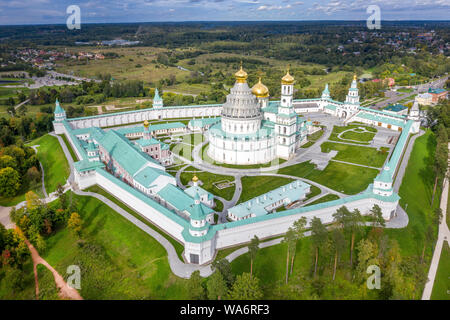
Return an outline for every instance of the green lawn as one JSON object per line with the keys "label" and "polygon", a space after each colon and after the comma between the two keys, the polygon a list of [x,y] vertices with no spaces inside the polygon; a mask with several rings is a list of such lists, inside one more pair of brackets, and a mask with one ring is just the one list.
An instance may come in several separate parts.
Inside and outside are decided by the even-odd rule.
{"label": "green lawn", "polygon": [[[407,211],[409,218],[409,222],[407,227],[402,229],[388,229],[384,231],[389,235],[396,238],[399,243],[402,253],[410,255],[421,255],[426,231],[431,222],[433,208],[438,207],[440,201],[439,196],[435,199],[433,207],[431,209],[431,202],[434,180],[434,175],[432,165],[434,157],[435,143],[434,135],[429,129],[426,134],[416,139],[403,179],[399,192],[400,198],[400,205]],[[432,247],[428,245],[426,251],[426,261],[430,261],[432,254]],[[441,194],[439,188],[436,194]],[[437,226],[434,227],[437,235]]]}
{"label": "green lawn", "polygon": [[53,275],[46,267],[41,264],[37,265],[37,270],[39,289],[39,300],[59,300],[58,291]]}
{"label": "green lawn", "polygon": [[52,192],[56,191],[58,184],[64,185],[70,173],[70,170],[68,162],[60,145],[57,138],[47,134],[29,143],[28,145],[41,145],[37,148],[38,152],[37,155],[44,168],[45,176],[45,185],[48,195]]}
{"label": "green lawn", "polygon": [[61,134],[63,135],[58,135],[62,138],[72,157],[72,160],[76,162],[77,161],[79,160],[75,152],[72,147],[72,146],[68,140],[65,134]]}
{"label": "green lawn", "polygon": [[66,270],[69,265],[79,265],[81,269],[81,287],[80,294],[85,299],[185,299],[189,296],[186,287],[186,281],[173,275],[168,264],[166,251],[158,242],[107,206],[95,198],[72,195],[77,203],[77,207],[83,221],[82,241],[77,240],[73,234],[66,229],[60,230],[47,239],[47,251],[42,255],[61,275],[66,275]]}
{"label": "green lawn", "polygon": [[309,162],[305,162],[280,169],[277,173],[300,177],[309,179],[337,191],[347,194],[356,194],[366,189],[376,176],[379,170],[362,167],[331,161],[330,161],[327,167],[322,171],[315,169],[315,165]]}
{"label": "green lawn", "polygon": [[95,184],[94,186],[87,188],[86,191],[92,192],[100,194],[104,196],[132,215],[163,236],[173,245],[181,261],[183,261],[182,254],[184,250],[184,246],[176,240],[154,225],[145,218],[122,202],[106,191],[99,186]]}
{"label": "green lawn", "polygon": [[235,185],[224,189],[219,189],[213,184],[216,182],[227,180],[232,183],[235,179],[233,176],[221,175],[205,171],[199,171],[195,168],[190,166],[186,170],[182,172],[180,178],[183,185],[187,186],[192,179],[194,175],[193,171],[197,171],[195,173],[201,182],[203,182],[202,188],[214,194],[227,200],[231,200],[233,196],[235,191]]}
{"label": "green lawn", "polygon": [[448,242],[444,242],[438,267],[431,297],[432,300],[450,300],[450,248]]}
{"label": "green lawn", "polygon": [[358,164],[370,166],[375,167],[382,167],[388,155],[388,151],[386,148],[378,150],[376,148],[336,143],[328,142],[324,142],[321,146],[321,151],[328,153],[332,150],[338,151],[338,154],[332,159]]}
{"label": "green lawn", "polygon": [[241,178],[243,189],[240,197],[238,203],[241,203],[263,194],[294,181],[294,179],[285,178],[272,176],[245,176]]}
{"label": "green lawn", "polygon": [[361,124],[357,122],[352,122],[352,123],[346,126],[334,126],[331,134],[329,140],[336,141],[345,141],[338,138],[339,134],[350,129],[355,129],[361,127],[365,128],[366,130],[371,132],[375,134],[377,131],[377,129],[366,125],[361,123]]}
{"label": "green lawn", "polygon": [[375,133],[369,132],[345,131],[341,136],[341,140],[350,140],[357,141],[365,143],[369,143],[373,138],[375,135]]}

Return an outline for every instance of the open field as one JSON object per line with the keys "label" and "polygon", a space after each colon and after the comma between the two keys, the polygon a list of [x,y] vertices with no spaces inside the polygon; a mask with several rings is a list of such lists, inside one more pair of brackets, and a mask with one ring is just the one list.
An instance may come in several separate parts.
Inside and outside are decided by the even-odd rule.
{"label": "open field", "polygon": [[[233,176],[221,175],[209,172],[203,171],[198,171],[193,167],[189,167],[184,171],[183,171],[180,177],[181,181],[183,185],[188,186],[189,180],[190,182],[195,174],[203,184],[201,187],[211,193],[221,197],[227,200],[231,200],[235,192],[235,188],[234,184],[228,188],[220,189],[214,186],[214,183],[220,181],[227,180],[232,183],[235,180]],[[192,172],[195,171],[195,173]]]}
{"label": "open field", "polygon": [[322,171],[315,169],[315,165],[308,162],[301,163],[280,169],[277,173],[306,178],[326,186],[334,190],[348,194],[355,194],[365,190],[370,183],[371,183],[378,173],[378,170],[367,168],[336,162],[330,161],[327,167]]}
{"label": "open field", "polygon": [[47,134],[29,143],[30,146],[35,145],[41,145],[37,148],[38,152],[37,155],[44,168],[45,176],[45,185],[48,195],[52,192],[56,191],[58,184],[64,185],[70,173],[69,165],[64,155],[62,148],[59,143],[57,138]]}
{"label": "open field", "polygon": [[243,188],[241,195],[239,199],[238,203],[241,203],[263,194],[294,181],[294,179],[290,179],[286,178],[271,176],[244,176],[241,180]]}
{"label": "open field", "polygon": [[338,151],[337,155],[332,159],[358,164],[370,166],[375,167],[382,167],[389,153],[387,148],[381,148],[378,150],[375,148],[336,143],[328,142],[324,142],[321,146],[321,152],[329,153],[332,149]]}
{"label": "open field", "polygon": [[112,195],[97,185],[87,188],[86,191],[97,193],[105,197],[113,202],[120,207],[144,223],[148,226],[156,231],[167,239],[174,247],[181,261],[183,261],[182,252],[183,254],[184,248],[182,244],[181,244],[155,225],[150,222],[124,203],[116,198]]}
{"label": "open field", "polygon": [[66,267],[75,263],[81,266],[82,287],[79,292],[84,299],[185,299],[189,296],[185,287],[186,281],[175,276],[171,273],[164,248],[155,240],[104,204],[92,197],[73,196],[77,204],[78,211],[83,221],[82,240],[78,240],[69,230],[65,229],[58,231],[47,239],[47,250],[42,256],[61,274],[66,274]]}

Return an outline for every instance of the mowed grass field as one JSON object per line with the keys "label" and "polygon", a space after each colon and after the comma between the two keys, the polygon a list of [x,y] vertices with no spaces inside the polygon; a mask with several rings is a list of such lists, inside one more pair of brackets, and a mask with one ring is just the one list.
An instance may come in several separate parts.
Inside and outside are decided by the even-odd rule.
{"label": "mowed grass field", "polygon": [[72,195],[77,204],[77,209],[83,221],[82,240],[77,239],[69,230],[65,229],[60,230],[47,239],[47,251],[42,255],[62,276],[66,275],[66,270],[69,265],[78,265],[81,269],[81,287],[80,294],[85,299],[185,299],[189,296],[186,287],[186,281],[173,275],[169,266],[165,249],[154,239],[110,208],[95,198]]}
{"label": "mowed grass field", "polygon": [[337,155],[332,159],[363,165],[374,167],[382,167],[389,153],[387,148],[378,150],[376,148],[361,146],[357,146],[345,144],[336,143],[328,142],[324,142],[321,146],[321,152],[329,153],[332,149],[338,151]]}
{"label": "mowed grass field", "polygon": [[245,176],[241,178],[243,189],[240,197],[238,203],[241,203],[249,200],[263,194],[294,181],[294,179],[272,176]]}
{"label": "mowed grass field", "polygon": [[213,184],[215,183],[226,180],[230,182],[234,182],[235,178],[233,176],[221,175],[205,171],[200,171],[194,167],[190,166],[184,170],[181,174],[180,178],[183,185],[188,186],[188,184],[192,179],[195,174],[203,184],[201,187],[207,191],[213,194],[223,198],[227,200],[231,200],[234,194],[235,190],[235,185],[223,189],[219,189]]}
{"label": "mowed grass field", "polygon": [[56,191],[58,184],[64,185],[70,173],[70,168],[58,139],[48,134],[29,143],[28,146],[39,145],[37,155],[44,168],[45,186],[48,195],[52,192]]}
{"label": "mowed grass field", "polygon": [[373,180],[379,172],[379,171],[375,169],[363,167],[331,161],[323,171],[315,169],[315,165],[309,162],[305,162],[280,169],[277,173],[305,178],[314,181],[330,188],[336,191],[351,195],[364,191]]}
{"label": "mowed grass field", "polygon": [[438,270],[437,271],[432,293],[431,298],[433,300],[450,300],[450,248],[448,242],[444,242],[444,246],[443,246],[439,262]]}

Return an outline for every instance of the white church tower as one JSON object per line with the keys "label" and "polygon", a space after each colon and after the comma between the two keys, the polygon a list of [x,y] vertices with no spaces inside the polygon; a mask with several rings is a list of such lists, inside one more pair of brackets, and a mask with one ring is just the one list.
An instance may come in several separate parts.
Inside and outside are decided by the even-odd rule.
{"label": "white church tower", "polygon": [[294,110],[293,105],[293,93],[295,80],[289,73],[289,69],[286,74],[282,79],[281,84],[281,99],[275,124],[275,131],[277,135],[277,156],[284,159],[289,159],[295,152],[297,119],[297,115]]}
{"label": "white church tower", "polygon": [[55,131],[56,134],[63,134],[64,132],[64,126],[63,121],[66,120],[66,114],[65,110],[61,107],[59,102],[57,98],[55,102],[54,119],[53,124]]}
{"label": "white church tower", "polygon": [[[355,74],[347,95],[344,104],[344,109],[339,116],[347,118],[349,117],[358,111],[358,106],[359,108],[360,102],[359,93],[357,85],[357,78],[356,74]],[[343,113],[346,112],[346,114]]]}
{"label": "white church tower", "polygon": [[153,108],[162,108],[163,106],[163,100],[159,95],[158,89],[156,87],[153,101]]}

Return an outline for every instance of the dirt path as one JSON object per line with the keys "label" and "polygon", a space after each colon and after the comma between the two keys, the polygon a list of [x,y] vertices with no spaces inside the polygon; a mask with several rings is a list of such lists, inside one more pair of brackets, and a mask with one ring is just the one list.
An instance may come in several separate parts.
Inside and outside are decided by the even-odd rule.
{"label": "dirt path", "polygon": [[36,297],[38,300],[39,294],[39,290],[37,272],[37,264],[42,264],[43,265],[52,272],[57,287],[59,291],[58,294],[61,299],[82,300],[84,299],[80,295],[77,290],[68,286],[61,275],[50,265],[42,258],[32,244],[26,239],[24,239],[30,251],[32,256],[34,273],[35,277],[36,291]]}

